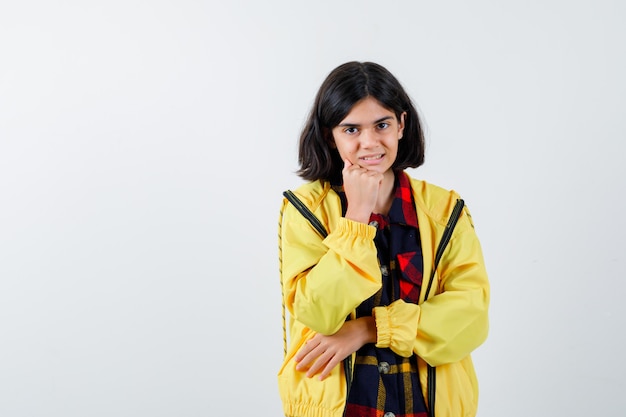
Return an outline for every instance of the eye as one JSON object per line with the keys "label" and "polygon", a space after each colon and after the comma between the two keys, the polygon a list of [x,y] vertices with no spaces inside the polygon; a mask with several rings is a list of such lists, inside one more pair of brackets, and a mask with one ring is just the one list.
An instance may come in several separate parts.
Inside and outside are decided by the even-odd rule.
{"label": "eye", "polygon": [[348,134],[354,134],[358,131],[356,127],[349,127],[345,129],[344,132]]}
{"label": "eye", "polygon": [[378,124],[378,129],[382,129],[381,130],[385,129],[389,127],[389,123],[383,122],[382,122]]}

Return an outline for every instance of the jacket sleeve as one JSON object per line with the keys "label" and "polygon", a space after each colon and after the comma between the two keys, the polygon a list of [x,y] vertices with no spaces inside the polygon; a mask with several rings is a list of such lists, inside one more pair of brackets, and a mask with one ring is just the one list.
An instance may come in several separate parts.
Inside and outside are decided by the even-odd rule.
{"label": "jacket sleeve", "polygon": [[316,332],[327,335],[336,333],[341,327],[350,313],[363,301],[375,293],[381,287],[381,275],[374,242],[375,228],[366,224],[355,222],[341,217],[325,239],[318,235],[306,219],[290,204],[286,204],[283,209],[282,225],[280,229],[281,259],[281,276],[286,307],[293,318]]}
{"label": "jacket sleeve", "polygon": [[377,320],[377,347],[389,347],[399,355],[407,357],[414,352],[432,366],[455,362],[467,356],[487,338],[488,328],[489,285],[481,248],[473,227],[468,227],[458,233],[456,231],[449,243],[438,269],[441,275],[439,281],[439,293],[419,305],[409,303],[399,300],[385,307],[375,307],[373,314]]}

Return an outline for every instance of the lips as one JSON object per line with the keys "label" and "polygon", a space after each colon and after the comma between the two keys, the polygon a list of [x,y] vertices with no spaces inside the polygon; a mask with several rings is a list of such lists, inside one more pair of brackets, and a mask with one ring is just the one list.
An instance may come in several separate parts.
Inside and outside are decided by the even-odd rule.
{"label": "lips", "polygon": [[383,154],[376,154],[374,155],[369,155],[358,158],[365,161],[375,161],[381,159],[385,155]]}

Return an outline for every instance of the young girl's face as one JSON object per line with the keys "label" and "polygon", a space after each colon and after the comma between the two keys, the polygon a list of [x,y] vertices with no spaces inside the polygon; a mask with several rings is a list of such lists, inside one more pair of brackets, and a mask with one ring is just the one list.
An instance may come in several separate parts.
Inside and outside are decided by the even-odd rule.
{"label": "young girl's face", "polygon": [[406,113],[402,113],[398,121],[394,112],[384,107],[375,99],[370,96],[356,103],[347,115],[332,131],[334,143],[342,159],[347,159],[353,164],[358,165],[366,169],[384,173],[390,170],[397,156],[399,140],[402,138]]}

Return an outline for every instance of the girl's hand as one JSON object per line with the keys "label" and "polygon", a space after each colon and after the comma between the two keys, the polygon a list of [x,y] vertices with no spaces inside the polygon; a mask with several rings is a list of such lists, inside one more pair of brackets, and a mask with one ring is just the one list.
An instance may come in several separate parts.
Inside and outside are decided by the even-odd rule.
{"label": "girl's hand", "polygon": [[370,216],[376,205],[380,186],[383,180],[383,174],[363,168],[358,165],[354,165],[348,160],[344,158],[344,167],[342,171],[344,189],[348,203],[345,217],[352,220],[368,224]]}
{"label": "girl's hand", "polygon": [[327,377],[335,366],[336,366],[348,356],[355,352],[365,344],[376,342],[376,331],[375,322],[373,317],[362,317],[358,319],[346,321],[340,330],[335,334],[328,336],[317,334],[305,343],[295,356],[296,366],[296,370],[301,371],[306,370],[307,377],[312,377],[319,373],[319,379],[322,380]]}

